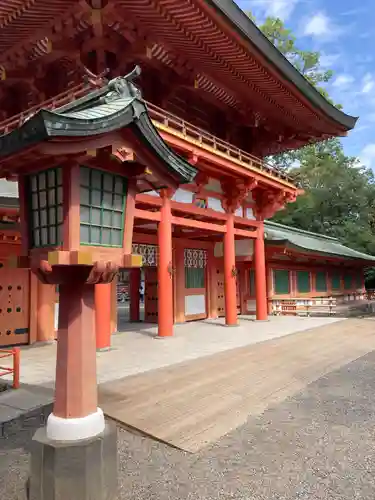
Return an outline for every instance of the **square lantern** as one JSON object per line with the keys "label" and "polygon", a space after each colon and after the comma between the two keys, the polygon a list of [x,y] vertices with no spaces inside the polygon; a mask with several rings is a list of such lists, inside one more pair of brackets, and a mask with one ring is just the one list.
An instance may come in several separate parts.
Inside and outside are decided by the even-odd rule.
{"label": "square lantern", "polygon": [[[105,260],[110,261],[121,267],[138,267],[142,265],[140,256],[130,254],[131,244],[126,244],[124,239],[128,196],[129,178],[116,172],[97,168],[96,152],[90,161],[83,164],[67,164],[27,174],[20,180],[24,187],[21,191],[21,204],[24,208],[31,261],[45,258],[55,264],[92,264],[87,260],[88,252],[92,255],[92,262],[101,258],[105,251]],[[132,213],[128,223],[132,231]],[[134,201],[134,193],[132,192],[130,206]],[[132,235],[128,233],[127,238],[131,240]]]}
{"label": "square lantern", "polygon": [[124,216],[126,208],[126,204],[128,180],[122,176],[83,166],[80,166],[80,245],[110,246],[108,247],[121,247],[123,243]]}

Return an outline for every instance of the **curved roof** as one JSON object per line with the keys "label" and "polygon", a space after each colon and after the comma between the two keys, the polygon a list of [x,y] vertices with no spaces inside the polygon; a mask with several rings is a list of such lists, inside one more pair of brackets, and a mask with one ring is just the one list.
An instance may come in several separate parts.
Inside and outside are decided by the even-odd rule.
{"label": "curved roof", "polygon": [[276,223],[267,221],[264,225],[265,227],[265,237],[266,241],[296,249],[300,251],[318,253],[324,255],[366,261],[375,261],[375,257],[352,249],[341,244],[338,239],[311,232],[306,231]]}
{"label": "curved roof", "polygon": [[136,71],[126,77],[117,77],[101,88],[93,91],[87,95],[52,111],[43,109],[27,119],[20,127],[0,137],[0,159],[8,157],[30,147],[55,138],[87,138],[125,129],[131,133],[164,169],[177,184],[191,182],[195,177],[197,170],[182,157],[174,152],[164,141],[153,124],[148,114],[146,105],[142,98],[139,90],[132,82],[132,78],[138,75],[140,70],[137,66]]}
{"label": "curved roof", "polygon": [[268,39],[257,27],[253,22],[238,6],[233,0],[205,0],[212,4],[221,14],[225,16],[242,37],[253,44],[260,53],[268,59],[268,60],[283,77],[298,88],[313,105],[319,108],[332,119],[349,130],[354,127],[358,118],[346,114],[327,101],[320,93],[287,59]]}

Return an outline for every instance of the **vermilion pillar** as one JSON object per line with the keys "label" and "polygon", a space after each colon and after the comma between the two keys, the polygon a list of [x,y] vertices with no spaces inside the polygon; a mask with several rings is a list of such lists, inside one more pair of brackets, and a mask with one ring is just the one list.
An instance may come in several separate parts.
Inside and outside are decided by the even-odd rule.
{"label": "vermilion pillar", "polygon": [[255,240],[254,247],[255,271],[256,304],[256,319],[261,321],[268,320],[267,301],[266,268],[265,259],[264,230],[263,225],[258,229],[258,235]]}
{"label": "vermilion pillar", "polygon": [[38,283],[37,304],[37,342],[53,342],[55,339],[55,301],[56,291],[55,293],[56,286],[52,285],[44,284],[39,281]]}
{"label": "vermilion pillar", "polygon": [[129,276],[130,282],[130,321],[135,322],[140,321],[140,292],[139,294],[140,289],[141,279],[141,270],[138,268],[130,271],[130,278]]}
{"label": "vermilion pillar", "polygon": [[226,232],[224,235],[224,280],[225,302],[225,311],[226,325],[231,326],[237,325],[237,320],[236,279],[235,254],[234,220],[234,214],[229,212],[226,224]]}
{"label": "vermilion pillar", "polygon": [[158,243],[159,247],[158,268],[158,336],[161,337],[173,336],[173,293],[172,270],[172,226],[171,203],[166,190],[162,190],[161,195],[162,199],[161,216],[161,220],[158,227]]}
{"label": "vermilion pillar", "polygon": [[96,361],[95,337],[94,286],[72,280],[68,283],[60,285],[59,327],[59,339],[57,345],[57,356],[54,412],[48,419],[47,433],[51,439],[64,440],[69,436],[69,440],[81,439],[98,434],[104,430],[104,419],[102,411],[97,408]]}
{"label": "vermilion pillar", "polygon": [[100,350],[109,348],[111,344],[111,317],[112,295],[111,284],[99,284],[95,286],[95,320],[96,342],[96,348]]}

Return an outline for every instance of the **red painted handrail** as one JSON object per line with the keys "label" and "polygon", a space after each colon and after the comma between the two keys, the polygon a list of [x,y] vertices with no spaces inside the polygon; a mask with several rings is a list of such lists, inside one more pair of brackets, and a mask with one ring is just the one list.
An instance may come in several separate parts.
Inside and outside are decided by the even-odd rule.
{"label": "red painted handrail", "polygon": [[0,377],[8,374],[13,373],[13,385],[12,385],[14,389],[18,389],[20,385],[20,348],[16,347],[11,349],[0,349],[0,358],[13,357],[13,367],[11,368],[3,366],[0,366]]}

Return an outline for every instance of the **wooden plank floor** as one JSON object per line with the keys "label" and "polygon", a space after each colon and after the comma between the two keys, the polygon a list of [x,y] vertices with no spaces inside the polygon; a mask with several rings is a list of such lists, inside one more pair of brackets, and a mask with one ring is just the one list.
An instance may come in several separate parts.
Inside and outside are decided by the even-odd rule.
{"label": "wooden plank floor", "polygon": [[[239,348],[191,361],[102,384],[99,389],[100,404],[106,415],[127,426],[187,451],[195,452],[241,425],[251,416],[259,415],[268,407],[292,395],[323,375],[375,349],[375,322],[364,319],[351,319],[326,326]],[[227,332],[235,335],[235,329]]]}

